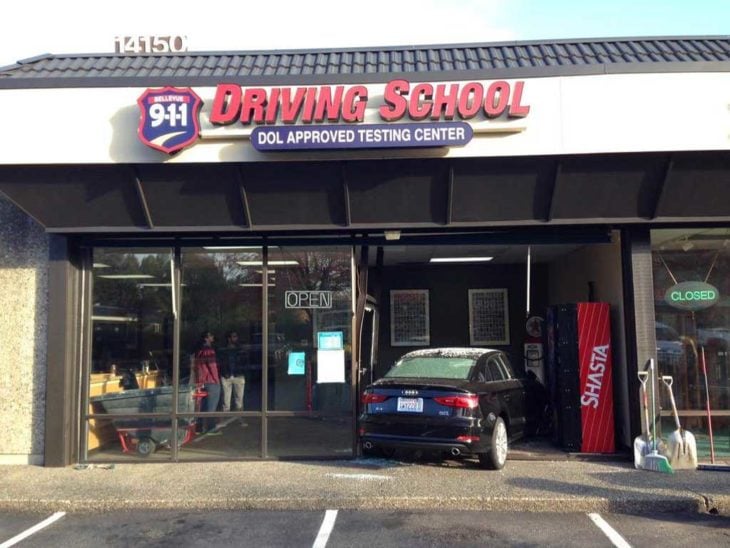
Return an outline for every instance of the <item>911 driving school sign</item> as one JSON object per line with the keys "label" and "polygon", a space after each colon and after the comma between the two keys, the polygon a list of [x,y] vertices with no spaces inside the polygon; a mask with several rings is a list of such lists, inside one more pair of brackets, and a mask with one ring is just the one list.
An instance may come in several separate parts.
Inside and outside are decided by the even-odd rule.
{"label": "911 driving school sign", "polygon": [[[531,107],[523,102],[524,81],[471,82],[446,84],[418,83],[397,79],[385,84],[380,104],[369,105],[369,89],[362,85],[328,85],[297,87],[244,88],[236,84],[218,84],[208,115],[211,126],[226,126],[237,124],[253,129],[249,135],[253,147],[260,151],[274,151],[401,148],[464,146],[473,138],[473,129],[469,121],[509,120],[527,117]],[[147,89],[138,100],[140,108],[139,138],[149,147],[171,154],[193,143],[199,136],[198,115],[202,102],[190,88]],[[367,108],[379,118],[381,123],[365,123]],[[492,128],[489,133],[514,132],[513,127],[499,129]]]}
{"label": "911 driving school sign", "polygon": [[193,143],[197,140],[200,132],[199,117],[199,112],[202,106],[202,100],[189,88],[165,87],[161,89],[148,89],[137,100],[140,110],[140,119],[138,129],[139,138],[148,146],[166,153],[172,154]]}

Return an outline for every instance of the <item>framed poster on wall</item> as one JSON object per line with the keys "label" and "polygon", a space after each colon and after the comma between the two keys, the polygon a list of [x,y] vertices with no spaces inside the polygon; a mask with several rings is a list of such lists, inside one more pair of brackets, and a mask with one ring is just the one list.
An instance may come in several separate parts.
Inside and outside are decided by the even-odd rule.
{"label": "framed poster on wall", "polygon": [[505,287],[497,289],[472,289],[468,290],[469,308],[470,345],[506,345],[510,344],[509,329],[508,298],[508,291]]}
{"label": "framed poster on wall", "polygon": [[430,342],[429,313],[429,290],[390,290],[390,320],[391,346],[428,346]]}

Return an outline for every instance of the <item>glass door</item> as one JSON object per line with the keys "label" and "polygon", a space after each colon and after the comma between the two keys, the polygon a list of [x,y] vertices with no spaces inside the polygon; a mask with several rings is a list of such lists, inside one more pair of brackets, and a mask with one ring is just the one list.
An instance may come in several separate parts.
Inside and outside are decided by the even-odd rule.
{"label": "glass door", "polygon": [[180,460],[252,457],[260,457],[262,453],[262,359],[260,337],[262,323],[263,267],[262,247],[239,247],[181,248],[180,380],[181,386],[190,386],[191,397],[180,398],[178,412],[183,416],[180,424],[194,432],[191,442],[181,445],[179,455]]}
{"label": "glass door", "polygon": [[268,455],[280,457],[311,456],[352,456],[354,430],[352,396],[353,385],[352,364],[353,281],[352,276],[352,248],[345,246],[323,248],[297,247],[268,247],[267,273],[268,279],[267,349],[268,365],[267,421],[268,425]]}

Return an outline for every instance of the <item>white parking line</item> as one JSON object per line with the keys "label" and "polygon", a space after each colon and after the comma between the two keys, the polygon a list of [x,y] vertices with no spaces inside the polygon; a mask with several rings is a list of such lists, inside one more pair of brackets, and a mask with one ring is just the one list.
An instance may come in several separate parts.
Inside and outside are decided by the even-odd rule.
{"label": "white parking line", "polygon": [[393,480],[390,476],[371,474],[340,473],[330,473],[325,476],[330,477],[342,479],[365,480]]}
{"label": "white parking line", "polygon": [[312,548],[325,548],[334,525],[337,515],[338,510],[327,510],[321,526]]}
{"label": "white parking line", "polygon": [[8,548],[27,538],[37,532],[50,525],[65,516],[65,512],[57,512],[46,519],[16,536],[0,544],[0,548]]}
{"label": "white parking line", "polygon": [[607,536],[614,546],[618,548],[631,548],[631,545],[614,529],[597,513],[588,513],[587,515],[602,532]]}

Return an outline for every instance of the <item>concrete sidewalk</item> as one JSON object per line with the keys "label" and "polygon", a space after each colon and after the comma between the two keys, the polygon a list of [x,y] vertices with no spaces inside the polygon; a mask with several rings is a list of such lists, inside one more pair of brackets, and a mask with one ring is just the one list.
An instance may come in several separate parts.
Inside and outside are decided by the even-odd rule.
{"label": "concrete sidewalk", "polygon": [[719,471],[679,471],[672,475],[635,470],[631,464],[623,462],[547,461],[509,461],[503,472],[483,471],[471,462],[403,462],[381,459],[360,459],[343,461],[190,463],[91,465],[63,468],[48,468],[32,466],[0,466],[0,510],[103,511],[125,509],[277,509],[308,510],[341,509],[452,509],[562,512],[577,511],[646,512],[650,511],[730,513],[730,473]]}

